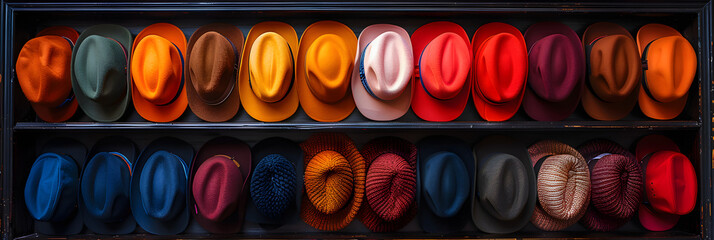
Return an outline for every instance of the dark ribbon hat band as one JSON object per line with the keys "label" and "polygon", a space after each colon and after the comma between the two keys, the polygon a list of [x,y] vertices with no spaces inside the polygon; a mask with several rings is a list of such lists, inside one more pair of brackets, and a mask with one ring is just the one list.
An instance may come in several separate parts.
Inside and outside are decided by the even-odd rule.
{"label": "dark ribbon hat band", "polygon": [[371,89],[367,81],[364,66],[364,57],[367,49],[371,43],[371,42],[367,44],[363,50],[361,56],[360,54],[359,69],[359,74],[361,82],[364,88],[367,92],[368,94],[377,99],[384,101],[384,99],[382,99],[375,95]]}
{"label": "dark ribbon hat band", "polygon": [[121,153],[117,152],[108,152],[108,153],[117,157],[121,159],[125,164],[128,167],[130,175],[131,177],[133,174],[132,172],[133,168],[133,164],[128,159],[128,158]]}
{"label": "dark ribbon hat band", "polygon": [[[425,93],[427,93],[428,96],[434,99],[441,100],[443,100],[435,97],[430,93],[426,87],[422,77],[420,76],[421,70],[421,62],[423,55],[425,51],[424,51],[422,50],[421,54],[420,54],[415,76],[419,79],[421,85]],[[428,47],[429,44],[427,44],[424,48],[424,50]]]}
{"label": "dark ribbon hat band", "polygon": [[648,62],[647,57],[650,45],[655,41],[658,39],[655,39],[646,45],[646,46],[641,57],[642,67],[642,87],[645,92],[648,96],[648,97],[656,102],[661,103],[658,99],[653,96],[648,86],[646,75],[646,71],[648,70]]}
{"label": "dark ribbon hat band", "polygon": [[[185,81],[185,77],[182,70],[181,81],[179,87],[174,97],[168,102],[164,104],[156,105],[159,106],[166,106],[171,104],[175,102],[179,97],[182,92],[182,90],[184,86]],[[172,42],[172,44],[177,51],[178,51],[180,59],[181,59],[181,63],[182,69],[184,66],[184,60],[183,55],[180,49]]]}
{"label": "dark ribbon hat band", "polygon": [[[75,91],[70,91],[68,95],[62,103],[61,103],[57,106],[54,108],[61,108],[67,105],[73,101],[75,97],[74,92]],[[74,48],[74,42],[70,39],[64,36],[60,36],[64,39],[70,44],[71,48]]]}
{"label": "dark ribbon hat band", "polygon": [[[219,105],[223,103],[230,97],[232,93],[235,88],[235,84],[236,75],[238,71],[239,67],[239,53],[236,48],[234,44],[229,39],[224,37],[228,41],[231,46],[234,53],[234,63],[232,75],[232,81],[229,81],[229,85],[222,95],[221,100],[215,102],[209,101],[207,101],[199,96],[204,103],[205,104],[213,106]],[[221,36],[223,36],[222,33]]]}
{"label": "dark ribbon hat band", "polygon": [[[292,89],[295,77],[295,75],[293,74],[289,84],[288,89],[286,92],[287,93],[283,95],[282,98],[274,102],[279,102],[285,99],[289,94]],[[287,46],[290,54],[291,59],[291,63],[294,67],[294,57],[292,51],[292,49],[288,43],[286,43]],[[248,83],[252,90],[252,80],[249,73],[248,75],[249,79]],[[308,85],[309,88],[310,86],[309,81],[306,81]],[[306,79],[307,77],[307,70],[306,72]]]}

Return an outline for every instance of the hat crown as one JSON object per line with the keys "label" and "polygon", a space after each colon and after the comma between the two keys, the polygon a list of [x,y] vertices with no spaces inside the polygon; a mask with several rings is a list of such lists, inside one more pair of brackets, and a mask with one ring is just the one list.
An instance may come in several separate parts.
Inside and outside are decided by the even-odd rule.
{"label": "hat crown", "polygon": [[439,217],[446,218],[456,216],[460,211],[470,192],[470,184],[469,177],[462,159],[457,155],[451,152],[437,152],[428,157],[424,167],[423,188],[425,195],[427,204],[433,213]]}
{"label": "hat crown", "polygon": [[551,34],[535,42],[529,51],[529,62],[533,67],[529,67],[529,74],[528,83],[531,88],[537,95],[546,100],[553,102],[561,102],[571,95],[582,79],[584,73],[582,63],[578,60],[574,60],[573,57],[582,56],[582,47],[573,45],[565,34]]}
{"label": "hat crown", "polygon": [[131,170],[125,159],[118,155],[107,152],[99,152],[89,162],[85,168],[81,180],[81,195],[85,209],[89,215],[99,220],[107,222],[116,222],[126,217],[130,211],[130,205],[129,198],[130,192]]}
{"label": "hat crown", "polygon": [[350,163],[348,162],[346,158],[337,152],[330,150],[326,150],[317,154],[310,160],[305,169],[304,180],[307,196],[315,208],[326,214],[331,214],[336,212],[348,203],[352,195],[354,178]]}
{"label": "hat crown", "polygon": [[528,67],[528,55],[523,41],[512,33],[504,32],[490,37],[479,46],[475,58],[474,67],[476,75],[475,82],[480,93],[487,99],[492,102],[499,103],[503,103],[515,100],[523,91],[525,86]]}
{"label": "hat crown", "polygon": [[209,158],[200,165],[195,174],[192,186],[192,191],[196,205],[198,214],[212,221],[221,221],[232,215],[235,211],[239,202],[239,197],[244,185],[244,178],[238,163],[227,155],[217,155]]}
{"label": "hat crown", "polygon": [[587,165],[582,157],[578,157],[570,154],[560,154],[547,157],[542,164],[538,173],[537,180],[537,190],[539,202],[547,214],[555,218],[563,220],[569,220],[578,217],[587,208],[590,192],[590,174]]}
{"label": "hat crown", "polygon": [[131,72],[135,86],[142,97],[153,104],[158,105],[164,105],[169,103],[176,98],[178,92],[182,90],[183,57],[176,45],[161,36],[155,35],[150,35],[141,39],[135,48],[131,63]]}
{"label": "hat crown", "polygon": [[590,43],[592,47],[589,56],[589,60],[590,74],[589,83],[592,87],[592,91],[601,99],[610,102],[617,102],[624,101],[639,85],[641,73],[641,64],[639,55],[636,44],[631,37],[623,35],[612,35],[599,38]]}
{"label": "hat crown", "polygon": [[383,219],[387,221],[394,221],[405,214],[410,208],[416,193],[416,173],[414,168],[408,164],[406,160],[400,156],[392,153],[384,153],[376,158],[371,164],[367,172],[366,183],[367,199],[369,204],[375,212]]}
{"label": "hat crown", "polygon": [[594,165],[591,169],[591,178],[592,204],[601,213],[619,218],[629,218],[635,214],[639,207],[640,200],[642,196],[642,174],[641,169],[634,158],[629,158],[620,154],[610,154],[601,157]]}
{"label": "hat crown", "polygon": [[77,199],[79,169],[74,160],[67,156],[54,153],[46,153],[39,156],[33,165],[26,184],[24,192],[25,202],[28,210],[34,219],[41,221],[49,221],[54,222],[67,220],[75,214]]}
{"label": "hat crown", "polygon": [[266,32],[257,37],[252,46],[249,59],[250,83],[251,88],[256,97],[265,102],[278,102],[286,96],[293,82],[294,65],[294,61],[291,48],[285,38],[274,32]]}
{"label": "hat crown", "polygon": [[140,176],[139,181],[139,186],[140,200],[144,211],[149,217],[160,220],[170,220],[176,217],[185,209],[186,205],[187,170],[186,163],[178,156],[165,151],[157,151],[147,159]]}
{"label": "hat crown", "polygon": [[63,103],[72,90],[71,84],[70,69],[72,50],[72,46],[68,40],[59,36],[41,36],[30,40],[24,45],[20,52],[16,65],[17,78],[23,92],[26,97],[30,102],[51,105],[59,105]]}
{"label": "hat crown", "polygon": [[97,35],[91,35],[86,38],[79,44],[74,61],[73,71],[80,90],[88,98],[98,102],[104,102],[109,103],[121,100],[125,96],[127,87],[126,62],[127,60],[125,51],[122,44],[113,39]]}
{"label": "hat crown", "polygon": [[451,32],[447,32],[441,34],[428,43],[419,59],[419,73],[421,80],[422,86],[430,96],[443,100],[454,98],[459,94],[466,82],[470,70],[471,60],[471,53],[468,42],[457,34]]}
{"label": "hat crown", "polygon": [[687,94],[696,74],[697,64],[697,60],[696,53],[691,45],[686,39],[681,36],[669,36],[657,39],[650,43],[643,54],[647,64],[647,68],[645,74],[644,85],[655,99],[660,102],[671,102],[681,98]]}
{"label": "hat crown", "polygon": [[402,38],[398,33],[391,31],[387,31],[380,34],[365,47],[363,55],[364,61],[364,73],[367,86],[371,93],[378,98],[384,100],[394,100],[402,94],[411,80],[413,71],[413,56],[411,47],[407,39]]}
{"label": "hat crown", "polygon": [[262,214],[272,218],[278,218],[284,215],[290,206],[294,205],[294,202],[297,189],[297,173],[294,164],[280,154],[271,154],[266,156],[259,162],[254,171],[251,180],[251,197],[257,208]]}
{"label": "hat crown", "polygon": [[196,91],[198,97],[203,101],[210,104],[219,103],[225,99],[231,92],[236,81],[236,50],[230,41],[226,37],[215,31],[209,31],[200,36],[191,49],[190,56],[194,61],[189,61],[189,72],[191,79],[192,86]]}
{"label": "hat crown", "polygon": [[527,180],[528,175],[526,169],[522,161],[510,154],[503,153],[490,156],[488,160],[484,161],[485,165],[478,168],[478,175],[477,186],[479,202],[488,213],[497,219],[505,221],[509,221],[517,218],[524,210],[528,201],[529,193],[529,186]]}
{"label": "hat crown", "polygon": [[672,151],[659,151],[652,154],[646,167],[645,186],[647,197],[652,207],[662,212],[679,215],[684,215],[690,212],[694,209],[697,199],[697,184],[696,173],[689,159],[684,155],[680,153]]}
{"label": "hat crown", "polygon": [[347,46],[343,39],[334,34],[324,34],[316,39],[307,49],[306,58],[306,74],[307,84],[314,96],[321,101],[328,103],[334,103],[339,101],[346,95],[350,81],[350,76],[352,68],[351,57],[353,57],[349,51]]}

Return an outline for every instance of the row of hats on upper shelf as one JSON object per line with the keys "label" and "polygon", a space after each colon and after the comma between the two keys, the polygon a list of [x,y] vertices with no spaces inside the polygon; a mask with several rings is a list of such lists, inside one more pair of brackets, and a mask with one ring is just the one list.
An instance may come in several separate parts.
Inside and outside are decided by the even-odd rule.
{"label": "row of hats on upper shelf", "polygon": [[82,144],[70,139],[54,139],[45,144],[31,168],[24,192],[25,205],[36,222],[35,231],[42,234],[67,235],[81,233],[84,224],[92,232],[99,234],[125,234],[136,232],[136,224],[149,233],[167,235],[183,233],[192,220],[207,232],[223,234],[241,232],[244,220],[260,224],[266,231],[302,221],[319,230],[338,231],[346,227],[356,217],[370,230],[376,232],[396,232],[416,218],[424,231],[435,233],[460,232],[470,222],[485,233],[512,233],[524,228],[529,221],[537,228],[548,231],[559,231],[579,222],[592,231],[612,231],[622,226],[636,215],[643,227],[652,231],[665,231],[674,227],[680,217],[693,211],[697,201],[698,181],[694,166],[671,139],[660,135],[650,135],[638,140],[634,155],[614,142],[602,139],[590,140],[576,149],[564,143],[552,140],[539,141],[528,147],[509,137],[497,135],[485,137],[472,148],[465,142],[454,137],[432,136],[420,140],[416,145],[397,137],[374,138],[359,150],[345,134],[319,133],[298,144],[283,138],[271,138],[261,141],[252,148],[233,137],[220,137],[207,141],[196,154],[192,146],[179,139],[166,137],[155,140],[140,152],[130,140],[122,137],[108,137],[97,142],[88,153]]}
{"label": "row of hats on upper shelf", "polygon": [[470,40],[461,25],[446,21],[429,23],[417,29],[411,36],[401,27],[388,24],[377,24],[366,27],[358,38],[349,26],[333,21],[319,21],[307,27],[299,41],[293,26],[280,22],[264,22],[253,26],[246,39],[236,26],[221,23],[202,26],[192,34],[188,42],[182,30],[168,23],[157,23],[144,28],[134,39],[126,28],[108,24],[89,27],[80,35],[69,27],[49,27],[26,43],[20,52],[16,66],[18,82],[39,117],[47,122],[63,122],[75,114],[78,105],[93,121],[114,122],[123,115],[130,100],[141,117],[151,122],[172,122],[183,114],[187,106],[201,119],[211,122],[232,120],[242,105],[250,116],[259,121],[274,122],[285,120],[294,114],[299,106],[314,120],[324,122],[341,121],[353,112],[355,105],[366,118],[377,121],[397,120],[411,108],[417,116],[426,121],[451,121],[461,115],[471,95],[480,116],[487,121],[502,121],[510,119],[522,105],[527,115],[538,121],[558,121],[567,118],[581,102],[588,115],[598,120],[617,120],[627,116],[637,103],[644,114],[650,118],[664,120],[675,118],[682,112],[697,69],[697,56],[691,44],[676,29],[660,24],[648,24],[639,28],[636,41],[626,29],[614,23],[601,22],[590,25],[581,38],[568,26],[553,21],[532,24],[523,34],[511,25],[496,22],[481,26]]}

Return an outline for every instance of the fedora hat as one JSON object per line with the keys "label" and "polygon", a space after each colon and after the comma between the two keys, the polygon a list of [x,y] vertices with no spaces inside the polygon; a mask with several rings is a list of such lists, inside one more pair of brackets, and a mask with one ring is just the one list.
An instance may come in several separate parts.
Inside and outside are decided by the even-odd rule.
{"label": "fedora hat", "polygon": [[79,204],[85,226],[94,233],[111,235],[122,234],[129,234],[135,230],[136,222],[131,213],[129,199],[132,168],[136,159],[138,150],[132,141],[126,138],[117,136],[111,136],[99,140],[92,148],[87,156],[87,160],[83,168],[80,181]]}
{"label": "fedora hat", "polygon": [[191,215],[205,229],[212,233],[226,234],[240,232],[245,214],[245,204],[247,197],[248,182],[251,172],[251,154],[249,146],[241,141],[231,137],[217,137],[205,143],[197,153],[191,167],[189,175],[189,208],[194,210]]}
{"label": "fedora hat", "polygon": [[494,22],[479,27],[472,38],[472,52],[474,56],[473,66],[471,70],[472,84],[472,97],[479,115],[487,121],[504,121],[509,119],[518,111],[524,95],[528,73],[528,54],[523,36],[518,29],[506,23]]}
{"label": "fedora hat", "polygon": [[71,75],[73,91],[80,107],[88,117],[96,121],[109,122],[118,120],[126,110],[131,93],[128,85],[129,81],[126,70],[130,54],[130,47],[132,43],[132,36],[128,29],[118,25],[108,24],[103,24],[90,27],[79,36],[72,52]]}
{"label": "fedora hat", "polygon": [[237,81],[240,56],[243,46],[243,33],[235,26],[223,23],[212,23],[198,28],[190,37],[187,48],[184,75],[186,83],[186,94],[188,105],[194,114],[205,121],[214,122],[221,122],[229,120],[236,115],[240,107],[240,101]]}
{"label": "fedora hat", "polygon": [[451,121],[461,115],[467,103],[472,82],[468,80],[472,59],[469,38],[462,27],[452,22],[441,21],[429,23],[419,28],[413,33],[411,38],[416,68],[415,71],[414,94],[411,107],[417,116],[426,121]]}
{"label": "fedora hat", "polygon": [[259,224],[266,229],[278,228],[284,224],[299,220],[298,207],[302,194],[301,190],[303,179],[298,173],[302,173],[302,150],[298,144],[285,138],[273,137],[261,141],[253,147],[253,171],[250,184],[250,191],[251,201],[247,203],[246,219]]}
{"label": "fedora hat", "polygon": [[643,66],[642,87],[639,92],[638,99],[640,108],[645,115],[651,118],[661,120],[668,120],[677,117],[683,110],[686,104],[689,90],[696,74],[697,66],[697,55],[691,44],[676,30],[668,26],[660,24],[647,24],[639,29],[637,36],[637,43],[642,59]]}
{"label": "fedora hat", "polygon": [[81,233],[83,220],[78,208],[79,179],[81,168],[84,164],[87,149],[80,143],[74,140],[65,138],[55,138],[47,142],[41,149],[38,156],[33,164],[27,179],[24,191],[25,206],[34,220],[34,230],[40,234],[51,235],[69,235]]}
{"label": "fedora hat", "polygon": [[529,66],[528,85],[523,102],[523,107],[528,116],[539,121],[559,121],[564,119],[574,112],[580,100],[586,71],[584,51],[579,37],[572,29],[562,23],[554,22],[542,22],[531,25],[526,31],[524,35],[529,54]]}
{"label": "fedora hat", "polygon": [[298,93],[294,86],[295,62],[295,57],[298,53],[298,37],[292,26],[281,22],[262,22],[252,27],[246,39],[245,48],[242,55],[239,80],[241,100],[246,111],[254,119],[265,122],[275,122],[285,120],[294,114],[299,106]]}
{"label": "fedora hat", "polygon": [[391,121],[403,116],[409,110],[413,88],[412,89],[413,67],[413,56],[410,35],[401,27],[389,24],[374,24],[365,28],[359,36],[357,49],[351,81],[352,92],[356,106],[362,115],[369,119],[377,121]]}
{"label": "fedora hat", "polygon": [[303,33],[300,40],[295,71],[300,104],[308,116],[317,121],[324,122],[334,122],[341,121],[352,113],[355,107],[354,100],[351,96],[350,79],[353,69],[352,62],[356,53],[357,39],[352,29],[341,23],[333,21],[319,21],[308,26]]}
{"label": "fedora hat", "polygon": [[130,68],[132,80],[132,98],[134,106],[140,116],[149,121],[156,122],[170,122],[175,120],[185,112],[188,103],[186,95],[184,74],[184,65],[186,50],[186,37],[181,29],[171,24],[165,23],[157,23],[144,28],[136,37],[132,49],[132,55]]}
{"label": "fedora hat", "polygon": [[475,189],[472,193],[472,204],[471,217],[477,228],[482,231],[489,233],[511,233],[522,229],[529,221],[534,211],[537,199],[536,182],[535,174],[526,150],[526,146],[511,138],[503,136],[489,136],[474,146],[473,153],[476,163],[474,185]]}
{"label": "fedora hat", "polygon": [[644,175],[645,201],[639,205],[638,217],[642,226],[651,231],[665,231],[673,228],[677,223],[681,215],[685,215],[693,211],[696,205],[698,188],[696,172],[688,157],[681,153],[677,144],[667,137],[660,135],[649,135],[638,141],[636,147],[636,158],[641,164]]}
{"label": "fedora hat", "polygon": [[22,91],[39,118],[47,122],[63,122],[75,115],[78,105],[72,90],[70,69],[73,46],[79,35],[74,29],[63,26],[53,26],[40,31],[35,38],[29,40],[21,49],[16,62],[16,69],[17,79]]}
{"label": "fedora hat", "polygon": [[594,119],[608,121],[618,120],[627,116],[636,104],[638,91],[642,71],[639,52],[634,39],[628,31],[618,24],[606,22],[599,22],[589,26],[583,34],[582,43],[585,50],[588,77],[585,81],[585,89],[582,98],[582,104],[586,113]]}
{"label": "fedora hat", "polygon": [[536,174],[537,183],[538,203],[531,219],[531,223],[540,229],[548,231],[558,231],[574,224],[586,213],[590,199],[590,173],[586,161],[579,152],[567,144],[552,140],[543,140],[532,145],[527,149]]}
{"label": "fedora hat", "polygon": [[300,145],[304,153],[304,192],[302,198],[300,215],[303,221],[315,228],[326,231],[336,231],[345,227],[356,217],[363,202],[365,187],[366,168],[364,159],[351,139],[344,134],[330,133],[314,134]]}
{"label": "fedora hat", "polygon": [[453,137],[439,136],[432,136],[421,140],[417,143],[418,153],[417,185],[418,199],[418,217],[419,223],[423,230],[430,233],[451,233],[460,231],[468,221],[470,216],[468,204],[474,177],[475,163],[472,152],[468,145],[461,140]]}
{"label": "fedora hat", "polygon": [[590,141],[580,146],[578,150],[587,161],[591,176],[591,201],[587,211],[580,222],[590,230],[599,231],[612,231],[622,226],[636,214],[642,197],[643,182],[641,168],[634,155],[618,144],[607,140],[599,139]]}
{"label": "fedora hat", "polygon": [[173,235],[183,232],[189,223],[188,176],[190,163],[194,156],[194,150],[191,145],[181,140],[171,137],[162,137],[152,142],[142,151],[133,169],[130,192],[130,202],[132,213],[139,225],[149,233],[160,235]]}
{"label": "fedora hat", "polygon": [[416,216],[417,210],[416,191],[417,179],[416,175],[417,149],[415,145],[403,139],[395,137],[383,137],[372,140],[363,146],[361,152],[368,167],[366,178],[366,204],[362,205],[358,218],[369,229],[374,232],[389,232],[399,230],[410,222]]}

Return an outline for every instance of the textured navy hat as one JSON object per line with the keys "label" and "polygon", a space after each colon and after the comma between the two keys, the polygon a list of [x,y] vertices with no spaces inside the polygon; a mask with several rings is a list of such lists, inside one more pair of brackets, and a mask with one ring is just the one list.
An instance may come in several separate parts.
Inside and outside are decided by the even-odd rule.
{"label": "textured navy hat", "polygon": [[82,229],[82,218],[77,209],[78,204],[77,199],[79,188],[80,165],[82,167],[86,153],[86,148],[80,143],[72,139],[58,138],[49,141],[41,148],[40,154],[33,164],[24,189],[25,203],[30,214],[35,220],[35,231],[42,234],[51,235],[68,235],[80,233]]}

